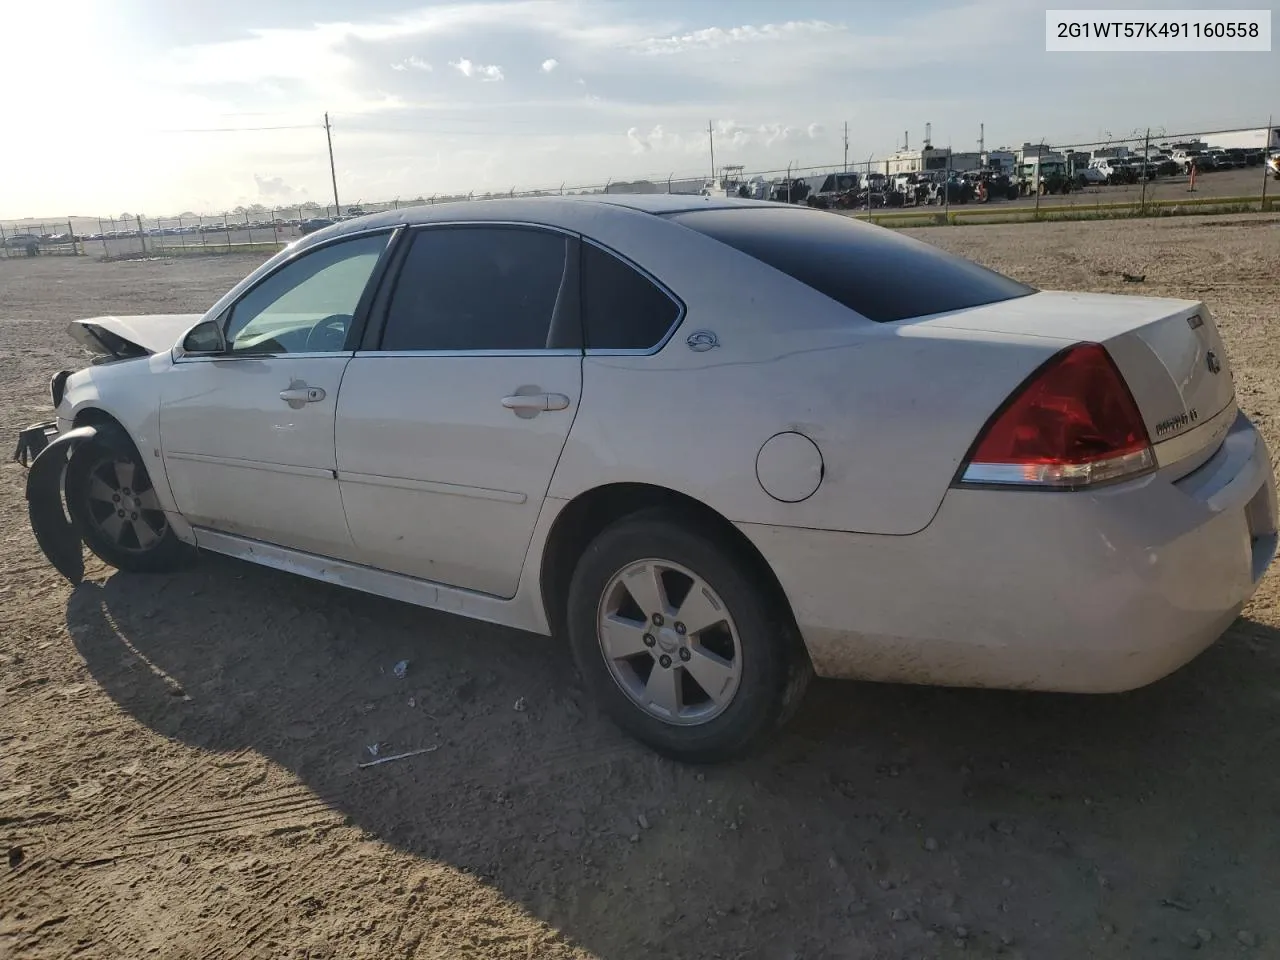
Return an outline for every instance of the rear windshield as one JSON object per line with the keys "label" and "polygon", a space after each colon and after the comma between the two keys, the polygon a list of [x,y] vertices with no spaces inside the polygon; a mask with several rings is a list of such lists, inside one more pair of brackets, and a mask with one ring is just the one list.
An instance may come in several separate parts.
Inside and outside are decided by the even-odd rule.
{"label": "rear windshield", "polygon": [[838,214],[785,206],[753,208],[726,208],[699,210],[670,215],[672,220],[726,244],[786,274],[875,322],[892,322],[999,302],[1035,293],[1034,289],[976,264],[886,228],[879,227]]}

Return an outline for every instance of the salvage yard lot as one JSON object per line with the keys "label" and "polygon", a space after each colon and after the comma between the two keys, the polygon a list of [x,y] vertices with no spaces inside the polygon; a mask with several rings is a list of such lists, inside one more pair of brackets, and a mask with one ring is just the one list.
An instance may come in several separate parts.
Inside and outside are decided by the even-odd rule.
{"label": "salvage yard lot", "polygon": [[[663,761],[618,733],[592,710],[563,643],[351,593],[212,556],[184,573],[145,579],[90,565],[90,581],[73,590],[44,562],[27,527],[20,466],[0,468],[0,842],[0,955],[26,957],[657,958],[1143,957],[1280,956],[1280,830],[1280,573],[1270,573],[1251,606],[1220,643],[1171,678],[1128,695],[1088,698],[818,682],[794,724],[754,759],[701,771]],[[1239,401],[1280,453],[1280,216],[1250,216],[920,229],[915,235],[1042,287],[1191,297],[1208,303],[1230,349]],[[7,434],[48,416],[48,376],[78,359],[65,321],[101,313],[200,312],[263,258],[231,256],[102,263],[84,257],[0,261],[0,426]],[[384,754],[436,748],[407,760],[361,769],[376,742]]]}

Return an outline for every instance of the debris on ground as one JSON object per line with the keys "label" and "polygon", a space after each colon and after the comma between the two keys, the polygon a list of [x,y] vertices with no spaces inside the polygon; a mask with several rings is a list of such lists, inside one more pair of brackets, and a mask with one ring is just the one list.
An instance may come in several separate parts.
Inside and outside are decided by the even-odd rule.
{"label": "debris on ground", "polygon": [[388,756],[359,764],[359,768],[365,768],[409,758],[432,752],[438,749],[439,744],[433,746]]}
{"label": "debris on ground", "polygon": [[514,702],[513,709],[517,712],[525,712],[527,709],[527,703],[525,697],[520,697]]}
{"label": "debris on ground", "polygon": [[403,679],[406,677],[409,665],[409,660],[401,660],[394,665],[393,670],[393,675],[398,679]]}

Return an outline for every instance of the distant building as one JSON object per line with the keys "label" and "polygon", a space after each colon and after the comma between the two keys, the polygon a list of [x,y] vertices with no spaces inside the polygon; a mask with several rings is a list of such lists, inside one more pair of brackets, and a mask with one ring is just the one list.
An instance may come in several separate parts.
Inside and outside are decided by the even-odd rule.
{"label": "distant building", "polygon": [[916,150],[900,150],[884,161],[884,173],[889,176],[901,174],[934,171],[944,171],[948,169],[952,154],[950,148],[935,148],[927,144],[923,148]]}
{"label": "distant building", "polygon": [[984,151],[980,154],[981,168],[996,170],[1003,173],[1011,174],[1017,166],[1017,157],[1014,151],[1005,149]]}
{"label": "distant building", "polygon": [[959,172],[963,172],[978,169],[982,164],[982,153],[975,152],[951,152],[949,169]]}

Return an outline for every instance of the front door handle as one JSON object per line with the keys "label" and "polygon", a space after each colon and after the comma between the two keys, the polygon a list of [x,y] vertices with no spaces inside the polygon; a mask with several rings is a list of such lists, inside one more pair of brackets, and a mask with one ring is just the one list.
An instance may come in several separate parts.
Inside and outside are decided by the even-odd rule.
{"label": "front door handle", "polygon": [[530,417],[544,411],[556,411],[566,409],[569,405],[569,399],[566,395],[555,393],[535,393],[524,395],[515,395],[504,397],[501,402],[503,407],[511,410],[519,416]]}
{"label": "front door handle", "polygon": [[326,395],[324,390],[320,388],[292,385],[291,387],[281,391],[279,395],[280,399],[291,405],[322,401]]}

